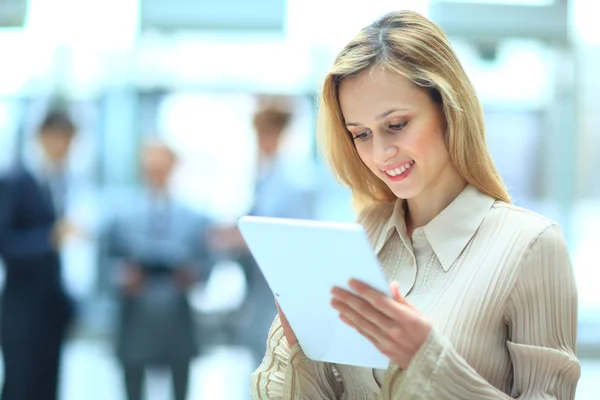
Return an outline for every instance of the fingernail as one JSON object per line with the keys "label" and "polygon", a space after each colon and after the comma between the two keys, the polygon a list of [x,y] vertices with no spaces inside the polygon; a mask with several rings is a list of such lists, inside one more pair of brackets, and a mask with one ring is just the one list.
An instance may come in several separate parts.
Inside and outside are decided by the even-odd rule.
{"label": "fingernail", "polygon": [[360,288],[361,284],[361,282],[355,279],[351,279],[349,282],[349,286],[354,289],[356,290]]}
{"label": "fingernail", "polygon": [[341,314],[339,314],[340,321],[341,320],[346,324],[353,327],[353,325],[350,320],[345,317]]}

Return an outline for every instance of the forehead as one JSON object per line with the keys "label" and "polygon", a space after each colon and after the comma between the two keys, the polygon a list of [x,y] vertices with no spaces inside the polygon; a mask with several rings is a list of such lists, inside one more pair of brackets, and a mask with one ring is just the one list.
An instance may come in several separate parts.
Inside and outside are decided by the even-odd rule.
{"label": "forehead", "polygon": [[57,127],[49,127],[42,129],[40,132],[42,136],[42,137],[53,138],[57,138],[71,139],[74,135],[74,131],[69,129]]}
{"label": "forehead", "polygon": [[149,145],[144,148],[142,153],[143,157],[147,160],[169,160],[174,159],[174,156],[168,148],[160,146],[155,146]]}
{"label": "forehead", "polygon": [[365,72],[356,77],[345,79],[341,82],[339,89],[339,99],[342,113],[346,121],[359,122],[365,123],[372,120],[378,115],[391,108],[418,109],[427,106],[430,101],[425,90],[413,84],[410,80],[399,74],[385,69],[378,69]]}

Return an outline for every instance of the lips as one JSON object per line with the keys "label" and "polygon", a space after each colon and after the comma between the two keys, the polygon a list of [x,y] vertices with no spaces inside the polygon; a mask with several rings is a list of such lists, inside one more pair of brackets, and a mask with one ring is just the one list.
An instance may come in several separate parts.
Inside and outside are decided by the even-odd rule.
{"label": "lips", "polygon": [[410,161],[383,170],[384,173],[390,177],[396,177],[401,175],[412,168],[411,167],[415,164],[414,160],[410,160]]}

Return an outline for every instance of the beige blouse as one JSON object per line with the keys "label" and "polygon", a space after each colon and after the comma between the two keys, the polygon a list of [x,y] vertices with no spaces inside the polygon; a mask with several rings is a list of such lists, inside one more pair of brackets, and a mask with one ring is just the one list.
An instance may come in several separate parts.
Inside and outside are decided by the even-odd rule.
{"label": "beige blouse", "polygon": [[577,294],[573,272],[564,238],[559,227],[547,219],[524,209],[492,199],[470,185],[454,201],[426,226],[416,229],[410,239],[405,231],[403,201],[375,206],[362,212],[359,218],[372,242],[388,280],[399,282],[401,291],[432,323],[435,328],[404,372],[393,365],[384,371],[312,361],[307,358],[298,344],[289,348],[277,317],[269,331],[267,352],[259,368],[251,376],[252,399],[355,400],[392,399],[396,400],[419,399],[455,400],[462,399],[574,399],[580,368],[576,355]]}

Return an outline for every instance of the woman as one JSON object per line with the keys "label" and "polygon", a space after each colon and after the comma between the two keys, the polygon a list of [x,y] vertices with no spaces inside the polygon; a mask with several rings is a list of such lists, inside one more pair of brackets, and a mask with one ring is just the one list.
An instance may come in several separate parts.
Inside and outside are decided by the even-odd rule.
{"label": "woman", "polygon": [[267,354],[252,378],[253,398],[268,399],[509,399],[573,399],[580,371],[575,352],[577,312],[577,294],[567,248],[559,226],[545,218],[510,204],[510,198],[486,148],[482,112],[474,91],[442,30],[414,12],[393,12],[361,31],[340,53],[324,84],[320,113],[320,142],[335,174],[352,189],[360,209],[359,221],[364,225],[391,286],[393,299],[359,282],[351,282],[354,294],[339,288],[332,289],[332,306],[339,311],[341,319],[367,337],[391,361],[387,371],[316,362],[306,358],[281,310],[269,333]]}

